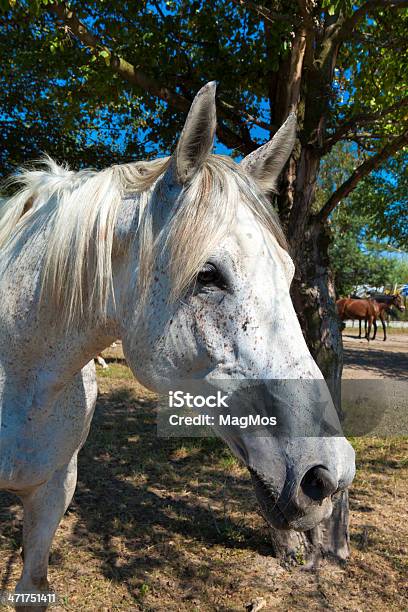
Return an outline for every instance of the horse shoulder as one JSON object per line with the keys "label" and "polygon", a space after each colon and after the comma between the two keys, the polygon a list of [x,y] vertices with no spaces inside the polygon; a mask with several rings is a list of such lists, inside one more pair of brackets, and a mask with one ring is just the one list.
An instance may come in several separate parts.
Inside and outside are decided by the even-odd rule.
{"label": "horse shoulder", "polygon": [[340,317],[341,318],[344,314],[345,307],[347,300],[346,298],[340,298],[340,299],[336,301],[336,306],[338,314]]}
{"label": "horse shoulder", "polygon": [[1,448],[0,467],[0,488],[16,491],[20,491],[42,483],[49,479],[57,467],[68,463],[72,456],[84,443],[89,431],[97,396],[97,388],[95,367],[92,360],[57,392],[48,396],[43,390],[32,387],[31,393],[14,383],[14,393],[10,392],[10,384],[1,391],[0,404],[2,420],[2,429],[0,435]]}

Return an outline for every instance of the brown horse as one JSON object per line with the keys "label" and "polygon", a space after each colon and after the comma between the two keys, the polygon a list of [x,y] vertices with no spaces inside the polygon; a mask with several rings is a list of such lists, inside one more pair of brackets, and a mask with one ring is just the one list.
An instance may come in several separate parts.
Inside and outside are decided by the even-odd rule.
{"label": "brown horse", "polygon": [[[403,312],[405,309],[402,298],[400,294],[378,294],[368,299],[356,298],[342,298],[336,302],[339,315],[342,321],[348,319],[359,320],[359,338],[361,338],[361,322],[364,318],[365,324],[365,336],[368,340],[367,333],[367,324],[374,310],[374,317],[372,321],[374,331],[372,339],[376,339],[377,327],[377,319],[379,318],[382,324],[384,337],[383,340],[386,341],[386,332],[385,315],[394,307]],[[362,303],[367,302],[372,305],[372,309],[368,309],[363,303],[358,310],[355,305],[350,306],[352,302],[358,302]],[[361,316],[365,310],[367,317]]]}
{"label": "brown horse", "polygon": [[380,319],[382,324],[384,337],[383,336],[383,341],[386,341],[386,333],[385,314],[389,312],[394,307],[402,312],[406,309],[403,304],[402,298],[400,294],[395,294],[393,295],[377,295],[370,299],[374,306],[376,315],[374,321],[374,331],[372,339],[374,340],[376,336],[377,330],[377,318]]}
{"label": "brown horse", "polygon": [[361,337],[361,321],[364,320],[367,324],[367,330],[365,336],[368,342],[370,339],[371,328],[376,318],[376,310],[372,301],[367,299],[361,299],[343,298],[336,301],[338,314],[342,322],[348,319],[359,321],[359,337]]}

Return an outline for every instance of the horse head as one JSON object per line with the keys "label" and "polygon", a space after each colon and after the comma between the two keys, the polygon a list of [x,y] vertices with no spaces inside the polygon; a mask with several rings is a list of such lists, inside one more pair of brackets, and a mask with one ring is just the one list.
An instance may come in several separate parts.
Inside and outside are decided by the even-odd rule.
{"label": "horse head", "polygon": [[[295,143],[296,119],[292,114],[270,141],[249,155],[239,165],[227,157],[212,154],[216,125],[215,84],[209,83],[196,95],[174,153],[149,192],[148,201],[138,219],[137,236],[124,272],[119,275],[122,306],[122,336],[125,355],[137,378],[149,388],[166,392],[183,386],[185,380],[204,381],[217,389],[224,389],[228,382],[234,386],[229,407],[232,413],[241,414],[246,401],[259,415],[274,410],[284,435],[254,435],[240,428],[227,428],[218,432],[233,452],[250,470],[262,511],[270,522],[280,528],[308,529],[330,515],[333,494],[349,485],[354,477],[354,450],[342,435],[332,400],[322,375],[307,347],[289,295],[294,269],[278,219],[268,199]],[[255,381],[256,398],[244,394],[249,381]]]}
{"label": "horse head", "polygon": [[392,296],[392,305],[396,307],[399,311],[403,312],[405,311],[405,307],[403,303],[403,300],[401,294],[396,294]]}

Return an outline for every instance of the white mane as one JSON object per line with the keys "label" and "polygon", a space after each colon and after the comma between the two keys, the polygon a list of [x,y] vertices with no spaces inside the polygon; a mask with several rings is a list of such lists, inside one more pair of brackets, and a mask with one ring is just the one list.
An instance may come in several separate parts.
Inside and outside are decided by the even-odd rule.
{"label": "white mane", "polygon": [[153,224],[156,199],[151,197],[155,182],[169,166],[169,158],[113,166],[102,171],[86,170],[74,172],[58,165],[48,157],[42,161],[43,169],[23,170],[7,182],[17,187],[17,191],[10,199],[0,200],[0,250],[13,241],[11,248],[21,248],[21,241],[14,241],[18,235],[30,240],[46,227],[50,227],[45,250],[42,274],[42,297],[54,302],[67,323],[79,323],[87,311],[102,319],[106,313],[107,302],[112,293],[112,253],[114,249],[114,230],[119,208],[126,194],[134,194],[139,210],[138,236],[139,240],[138,280],[141,299],[149,285],[159,246],[170,250],[172,289],[169,299],[177,299],[190,283],[216,246],[221,242],[235,219],[238,203],[245,203],[284,248],[287,244],[272,207],[238,165],[227,157],[211,155],[181,193],[174,216],[161,233],[154,235]]}

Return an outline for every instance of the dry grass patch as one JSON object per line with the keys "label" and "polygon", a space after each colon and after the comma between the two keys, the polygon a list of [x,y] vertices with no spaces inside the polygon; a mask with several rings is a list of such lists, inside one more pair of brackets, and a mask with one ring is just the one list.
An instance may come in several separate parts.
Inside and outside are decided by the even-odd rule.
{"label": "dry grass patch", "polygon": [[[408,440],[357,439],[353,441],[358,454],[358,474],[351,492],[351,522],[352,558],[344,568],[326,564],[316,573],[307,572],[300,567],[285,569],[272,557],[268,529],[259,516],[249,477],[220,441],[213,439],[159,439],[155,430],[155,396],[139,385],[122,362],[111,362],[109,371],[98,370],[101,391],[89,440],[81,452],[78,487],[74,500],[57,533],[51,558],[50,575],[53,586],[62,599],[61,610],[229,611],[243,611],[245,603],[256,597],[264,597],[267,602],[266,610],[402,610],[406,608],[406,590],[408,527],[406,509],[408,505]],[[18,552],[21,542],[19,519],[21,512],[15,498],[2,493],[0,509],[2,519],[0,574],[3,588],[12,588],[21,569]]]}

